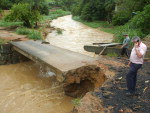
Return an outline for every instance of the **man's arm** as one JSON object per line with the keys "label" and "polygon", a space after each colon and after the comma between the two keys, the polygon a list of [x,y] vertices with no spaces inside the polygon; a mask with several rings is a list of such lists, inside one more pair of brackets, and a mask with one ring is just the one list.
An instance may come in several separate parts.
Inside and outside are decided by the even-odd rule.
{"label": "man's arm", "polygon": [[134,46],[135,46],[136,55],[140,58],[142,58],[144,53],[144,50],[139,50],[139,42],[137,42],[137,44],[136,42]]}
{"label": "man's arm", "polygon": [[143,56],[137,47],[136,49],[135,47],[136,55],[140,58],[144,57]]}
{"label": "man's arm", "polygon": [[122,45],[122,48],[128,45],[128,43],[126,43]]}

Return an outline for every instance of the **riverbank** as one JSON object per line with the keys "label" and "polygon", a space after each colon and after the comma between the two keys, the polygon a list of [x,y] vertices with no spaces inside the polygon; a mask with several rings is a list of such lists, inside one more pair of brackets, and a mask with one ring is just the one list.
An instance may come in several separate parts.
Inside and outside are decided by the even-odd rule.
{"label": "riverbank", "polygon": [[114,25],[110,24],[106,21],[98,21],[88,22],[81,19],[79,18],[81,17],[75,16],[71,18],[74,20],[80,22],[90,27],[99,29],[99,30],[109,33],[115,34],[117,31],[117,26],[112,26]]}

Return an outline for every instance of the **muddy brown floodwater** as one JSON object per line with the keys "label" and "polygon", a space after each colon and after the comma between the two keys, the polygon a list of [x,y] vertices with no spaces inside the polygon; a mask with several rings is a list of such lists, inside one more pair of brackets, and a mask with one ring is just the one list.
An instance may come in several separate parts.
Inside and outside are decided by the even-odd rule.
{"label": "muddy brown floodwater", "polygon": [[0,66],[0,113],[66,113],[72,110],[73,106],[71,102],[72,98],[70,97],[65,96],[61,86],[52,78],[42,78],[41,76],[37,76],[41,73],[38,65],[33,62],[25,62],[27,63],[23,63],[12,65]]}
{"label": "muddy brown floodwater", "polygon": [[92,55],[91,53],[88,53],[83,49],[84,45],[95,43],[106,42],[104,43],[112,42],[113,36],[113,34],[108,33],[98,30],[100,29],[95,29],[87,26],[79,22],[72,20],[72,16],[70,15],[62,17],[61,17],[52,21],[51,26],[62,29],[62,34],[58,34],[57,31],[54,31],[48,35],[46,40],[50,42],[53,45],[63,48],[68,49],[72,51],[78,52],[83,54]]}

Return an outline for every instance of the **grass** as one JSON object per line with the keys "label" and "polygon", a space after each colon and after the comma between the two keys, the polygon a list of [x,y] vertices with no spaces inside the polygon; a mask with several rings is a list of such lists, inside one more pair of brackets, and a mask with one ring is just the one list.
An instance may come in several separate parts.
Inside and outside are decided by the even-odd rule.
{"label": "grass", "polygon": [[108,53],[107,56],[112,57],[116,57],[119,56],[115,53]]}
{"label": "grass", "polygon": [[6,42],[10,42],[8,40],[0,39],[0,45],[3,44],[8,43]]}
{"label": "grass", "polygon": [[21,22],[7,22],[3,20],[0,20],[0,25],[1,27],[5,27],[18,26],[22,26],[24,24]]}
{"label": "grass", "polygon": [[117,30],[115,29],[118,27],[115,27],[107,22],[105,21],[97,21],[89,22],[82,20],[81,20],[79,16],[74,16],[73,19],[82,23],[90,27],[95,28],[100,28],[101,31],[102,29],[102,31],[114,34]]}
{"label": "grass", "polygon": [[50,11],[48,16],[43,16],[43,20],[42,21],[48,20],[52,20],[62,16],[69,15],[71,14],[71,12],[62,10],[63,9],[57,9],[55,10],[54,8],[54,11]]}
{"label": "grass", "polygon": [[79,98],[74,99],[72,101],[73,105],[78,106],[81,104],[81,99]]}
{"label": "grass", "polygon": [[61,29],[57,29],[57,34],[59,35],[63,33],[63,30]]}
{"label": "grass", "polygon": [[29,39],[39,40],[42,39],[41,33],[38,31],[33,29],[23,28],[17,28],[16,31],[17,34],[27,35]]}

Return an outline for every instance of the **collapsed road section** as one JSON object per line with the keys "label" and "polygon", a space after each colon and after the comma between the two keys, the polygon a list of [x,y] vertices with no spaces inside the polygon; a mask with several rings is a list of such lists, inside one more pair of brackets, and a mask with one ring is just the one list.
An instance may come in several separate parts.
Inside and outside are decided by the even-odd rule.
{"label": "collapsed road section", "polygon": [[83,96],[87,92],[92,90],[96,87],[98,87],[103,84],[103,83],[105,80],[105,75],[100,67],[96,66],[96,62],[95,64],[96,59],[93,58],[79,53],[74,52],[64,49],[48,44],[42,44],[42,41],[37,41],[29,40],[27,41],[11,42],[13,49],[30,59],[36,62],[39,62],[49,67],[53,73],[55,73],[57,80],[64,83],[64,90],[66,94],[70,96],[75,97]]}

